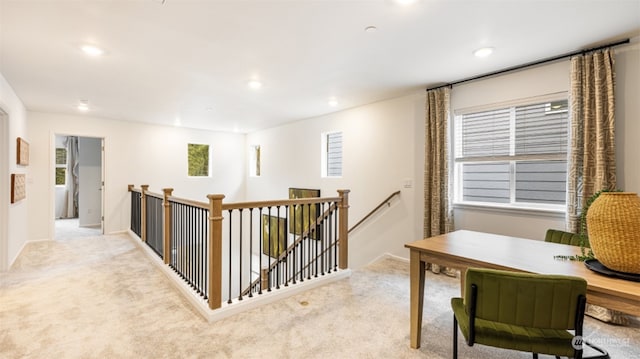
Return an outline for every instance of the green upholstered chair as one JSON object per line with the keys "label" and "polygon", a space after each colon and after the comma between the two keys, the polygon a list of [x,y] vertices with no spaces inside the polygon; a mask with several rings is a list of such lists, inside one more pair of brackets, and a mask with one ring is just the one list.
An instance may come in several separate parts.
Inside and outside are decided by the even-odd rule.
{"label": "green upholstered chair", "polygon": [[[588,303],[586,307],[585,314],[595,318],[604,322],[620,325],[629,325],[629,318],[623,313],[599,306],[591,305]],[[548,229],[545,236],[545,241],[549,242],[572,245],[576,246],[580,246],[581,235],[554,229]],[[584,236],[584,248],[590,248],[588,237]]]}
{"label": "green upholstered chair", "polygon": [[[545,242],[550,242],[571,245],[576,246],[580,246],[580,241],[582,236],[579,234],[567,232],[559,230],[552,229],[548,229],[545,236]],[[585,235],[584,240],[584,246],[587,248],[591,248],[587,237]]]}
{"label": "green upholstered chair", "polygon": [[469,347],[478,344],[533,353],[535,359],[539,353],[578,358],[582,358],[582,346],[575,350],[572,344],[573,336],[581,336],[586,298],[587,281],[578,277],[521,273],[486,269],[469,268],[466,272],[464,298],[452,298],[451,303],[454,314],[453,358],[457,358],[457,341],[458,325]]}

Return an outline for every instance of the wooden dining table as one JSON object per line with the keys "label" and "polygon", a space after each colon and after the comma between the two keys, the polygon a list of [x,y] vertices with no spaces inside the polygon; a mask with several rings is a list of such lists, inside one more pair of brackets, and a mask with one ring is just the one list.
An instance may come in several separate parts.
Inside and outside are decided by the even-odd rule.
{"label": "wooden dining table", "polygon": [[602,275],[587,268],[583,262],[557,259],[558,255],[570,256],[581,253],[579,247],[541,241],[466,230],[460,230],[404,244],[410,251],[410,344],[412,348],[420,348],[421,340],[424,294],[429,295],[428,283],[425,290],[425,275],[426,263],[432,263],[460,270],[462,281],[467,268],[489,268],[531,273],[568,275],[584,278],[587,282],[587,302],[640,317],[640,283],[628,280]]}

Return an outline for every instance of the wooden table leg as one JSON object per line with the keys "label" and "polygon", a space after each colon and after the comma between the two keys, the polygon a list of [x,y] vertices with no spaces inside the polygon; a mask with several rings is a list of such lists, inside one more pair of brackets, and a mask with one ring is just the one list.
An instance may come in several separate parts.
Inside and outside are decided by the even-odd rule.
{"label": "wooden table leg", "polygon": [[421,337],[422,318],[424,298],[425,265],[425,263],[420,260],[420,252],[411,249],[410,254],[410,342],[411,348],[416,349],[420,347]]}

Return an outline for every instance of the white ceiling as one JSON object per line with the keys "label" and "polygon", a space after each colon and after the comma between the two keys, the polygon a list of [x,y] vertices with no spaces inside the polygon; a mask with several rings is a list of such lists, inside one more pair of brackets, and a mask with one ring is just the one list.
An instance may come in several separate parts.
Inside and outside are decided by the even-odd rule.
{"label": "white ceiling", "polygon": [[[228,131],[249,132],[287,122],[316,116],[397,96],[438,84],[449,82],[638,35],[640,31],[640,0],[501,0],[423,0],[411,6],[401,6],[390,0],[246,0],[224,1],[208,0],[141,0],[0,0],[0,71],[29,110],[76,114],[79,100],[87,99],[91,107],[90,116],[173,125],[177,117],[184,127]],[[98,58],[87,57],[78,48],[86,42],[104,47],[106,54]],[[474,58],[471,51],[484,46],[496,47],[493,55],[483,59]],[[247,83],[252,77],[263,81],[263,87],[257,91],[248,89]],[[334,96],[340,104],[332,108],[327,103]],[[363,30],[368,26],[377,26],[378,32],[370,33]]]}

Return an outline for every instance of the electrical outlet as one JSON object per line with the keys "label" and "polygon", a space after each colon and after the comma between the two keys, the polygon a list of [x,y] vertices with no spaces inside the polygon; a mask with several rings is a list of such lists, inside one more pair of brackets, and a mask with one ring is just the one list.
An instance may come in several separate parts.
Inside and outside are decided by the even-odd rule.
{"label": "electrical outlet", "polygon": [[410,178],[405,178],[403,182],[403,187],[406,188],[412,188],[413,186],[413,180]]}

